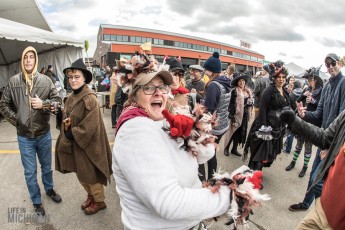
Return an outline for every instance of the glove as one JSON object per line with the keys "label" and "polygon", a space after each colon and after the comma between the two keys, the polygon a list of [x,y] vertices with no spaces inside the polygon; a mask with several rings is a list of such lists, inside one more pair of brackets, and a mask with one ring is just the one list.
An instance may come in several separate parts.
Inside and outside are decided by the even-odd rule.
{"label": "glove", "polygon": [[290,125],[295,121],[296,117],[296,116],[293,110],[289,107],[284,107],[282,111],[280,116],[280,120],[284,123]]}
{"label": "glove", "polygon": [[170,133],[172,137],[180,137],[182,136],[187,137],[189,136],[194,124],[194,123],[193,119],[187,116],[179,114],[174,116],[166,109],[162,111],[162,113],[163,115],[169,123],[170,125]]}
{"label": "glove", "polygon": [[73,133],[72,133],[71,129],[66,130],[68,131],[64,131],[64,134],[67,139],[72,140],[74,139]]}

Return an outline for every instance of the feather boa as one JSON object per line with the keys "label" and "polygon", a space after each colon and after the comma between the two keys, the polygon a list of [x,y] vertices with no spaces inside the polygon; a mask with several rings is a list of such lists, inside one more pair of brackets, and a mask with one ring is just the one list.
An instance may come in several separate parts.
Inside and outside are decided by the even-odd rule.
{"label": "feather boa", "polygon": [[225,185],[231,190],[230,197],[230,208],[227,214],[229,217],[229,221],[225,224],[232,226],[233,229],[236,229],[237,224],[243,224],[248,227],[247,219],[249,219],[249,215],[253,213],[251,208],[261,206],[261,201],[267,201],[271,199],[269,195],[260,193],[262,178],[262,171],[255,171],[251,170],[246,166],[244,165],[233,171],[230,176],[228,173],[219,174],[221,173],[215,173],[211,181],[204,186],[209,188],[213,192],[217,192],[221,185]]}

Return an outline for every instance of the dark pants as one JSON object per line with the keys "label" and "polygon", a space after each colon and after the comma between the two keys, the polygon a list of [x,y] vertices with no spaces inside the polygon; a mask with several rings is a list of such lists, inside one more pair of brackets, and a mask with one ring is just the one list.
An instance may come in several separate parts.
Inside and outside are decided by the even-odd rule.
{"label": "dark pants", "polygon": [[117,106],[115,103],[112,107],[111,114],[111,118],[112,126],[115,127],[116,125],[117,119],[116,112]]}
{"label": "dark pants", "polygon": [[[205,167],[204,164],[200,164],[198,169],[199,173],[199,179],[203,182],[211,179],[213,174],[217,171],[217,161],[216,154],[216,150],[215,148],[215,153],[213,157],[208,161],[207,160],[208,170],[208,179],[206,179],[205,171]],[[218,145],[222,137],[225,133],[224,133],[220,135],[217,135],[217,139],[215,141]]]}
{"label": "dark pants", "polygon": [[303,203],[306,207],[310,207],[315,197],[315,199],[316,199],[320,197],[322,192],[323,182],[324,184],[324,179],[320,180],[311,190],[310,188],[315,179],[318,174],[320,167],[322,161],[320,155],[321,150],[322,149],[318,148],[313,164],[312,169],[310,173],[310,176],[308,184],[307,191],[309,190],[311,191],[307,192],[304,198]]}
{"label": "dark pants", "polygon": [[118,104],[116,108],[116,120],[118,120],[119,116],[120,116],[123,109],[123,105],[122,104]]}

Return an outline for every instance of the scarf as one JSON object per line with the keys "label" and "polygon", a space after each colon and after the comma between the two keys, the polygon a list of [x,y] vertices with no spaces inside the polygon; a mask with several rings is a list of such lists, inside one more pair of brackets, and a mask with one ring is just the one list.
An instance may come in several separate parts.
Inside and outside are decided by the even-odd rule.
{"label": "scarf", "polygon": [[135,104],[132,104],[124,108],[120,116],[116,126],[115,136],[122,125],[127,121],[133,118],[138,117],[149,117],[148,113],[142,108]]}

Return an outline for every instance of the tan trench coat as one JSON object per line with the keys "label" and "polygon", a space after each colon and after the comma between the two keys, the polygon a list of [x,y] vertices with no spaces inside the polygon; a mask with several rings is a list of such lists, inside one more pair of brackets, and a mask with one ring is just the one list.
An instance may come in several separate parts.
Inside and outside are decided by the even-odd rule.
{"label": "tan trench coat", "polygon": [[99,183],[107,185],[107,180],[110,181],[110,177],[112,173],[111,151],[103,121],[96,95],[85,85],[82,91],[76,95],[73,93],[66,98],[63,114],[63,120],[67,117],[71,117],[71,127],[74,139],[70,140],[65,137],[63,123],[61,127],[61,131],[56,143],[55,166],[57,171],[64,173],[75,172],[79,180],[85,183],[92,184]]}

